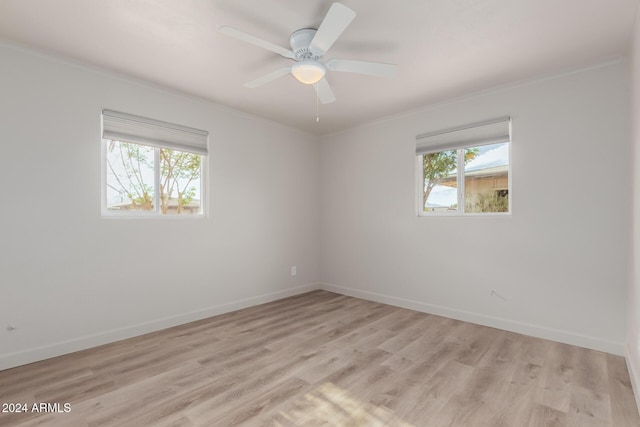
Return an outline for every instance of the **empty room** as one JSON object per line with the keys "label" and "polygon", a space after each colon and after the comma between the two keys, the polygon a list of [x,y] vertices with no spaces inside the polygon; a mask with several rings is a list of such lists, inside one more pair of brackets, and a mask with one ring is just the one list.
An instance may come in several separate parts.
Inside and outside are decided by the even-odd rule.
{"label": "empty room", "polygon": [[0,105],[2,206],[0,210],[0,426],[159,426],[640,427],[640,41],[639,0],[372,0],[0,0]]}

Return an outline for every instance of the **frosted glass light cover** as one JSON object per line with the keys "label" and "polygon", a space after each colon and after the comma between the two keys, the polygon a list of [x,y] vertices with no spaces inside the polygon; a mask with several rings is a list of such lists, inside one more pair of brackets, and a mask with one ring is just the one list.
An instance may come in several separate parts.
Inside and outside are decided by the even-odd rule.
{"label": "frosted glass light cover", "polygon": [[292,75],[299,81],[304,84],[313,84],[318,82],[324,77],[326,70],[325,66],[319,62],[315,61],[302,61],[297,63],[292,66],[291,71]]}

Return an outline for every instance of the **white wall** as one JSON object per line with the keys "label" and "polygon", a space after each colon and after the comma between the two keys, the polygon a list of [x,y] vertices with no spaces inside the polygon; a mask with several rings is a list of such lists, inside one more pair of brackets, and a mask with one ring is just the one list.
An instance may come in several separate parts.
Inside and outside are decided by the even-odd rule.
{"label": "white wall", "polygon": [[[321,279],[327,289],[615,353],[624,354],[628,268],[630,193],[630,157],[628,105],[628,64],[619,62],[573,73],[505,87],[409,113],[323,138],[321,146]],[[470,218],[416,217],[415,135],[506,115],[512,116],[512,216]],[[506,302],[490,295],[491,289],[508,298]]]}
{"label": "white wall", "polygon": [[640,408],[640,198],[637,194],[640,189],[640,57],[640,7],[636,16],[636,23],[632,43],[630,67],[631,79],[631,127],[632,153],[633,170],[632,185],[632,242],[630,276],[628,296],[628,323],[627,346],[627,362],[637,402]]}
{"label": "white wall", "polygon": [[[0,127],[2,131],[0,181],[2,186],[0,208],[0,369],[184,322],[314,288],[319,278],[318,214],[319,160],[317,137],[160,88],[78,66],[6,45],[0,45]],[[208,190],[209,218],[200,220],[102,220],[100,210],[101,183],[100,114],[103,107],[210,130]],[[297,265],[297,277],[289,277],[290,265]],[[14,332],[5,331],[8,324],[17,326]]]}
{"label": "white wall", "polygon": [[[0,369],[131,336],[315,288],[319,278],[327,289],[616,353],[624,353],[627,283],[631,282],[630,323],[638,311],[637,280],[631,281],[628,255],[631,178],[627,64],[621,62],[469,96],[319,139],[283,126],[147,84],[0,44],[0,127],[2,131],[0,179],[3,185],[0,219]],[[100,217],[100,109],[109,108],[210,130],[209,217],[203,220],[108,220]],[[414,135],[507,114],[513,118],[512,173],[513,214],[509,217],[471,218],[416,218]],[[637,364],[637,329],[629,334],[629,349]],[[508,298],[506,302],[489,295],[492,289]],[[299,267],[296,278],[288,276],[291,264]],[[10,323],[18,328],[11,333],[4,329]]]}

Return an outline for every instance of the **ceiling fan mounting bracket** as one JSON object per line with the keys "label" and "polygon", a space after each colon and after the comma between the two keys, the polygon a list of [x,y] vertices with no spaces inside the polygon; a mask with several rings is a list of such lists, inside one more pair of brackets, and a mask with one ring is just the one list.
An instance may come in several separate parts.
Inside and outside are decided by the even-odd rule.
{"label": "ceiling fan mounting bracket", "polygon": [[309,46],[317,31],[316,29],[307,28],[303,29],[300,29],[294,32],[290,36],[290,44],[297,61],[308,60],[312,60],[316,61],[322,57],[322,55],[319,56],[310,51]]}

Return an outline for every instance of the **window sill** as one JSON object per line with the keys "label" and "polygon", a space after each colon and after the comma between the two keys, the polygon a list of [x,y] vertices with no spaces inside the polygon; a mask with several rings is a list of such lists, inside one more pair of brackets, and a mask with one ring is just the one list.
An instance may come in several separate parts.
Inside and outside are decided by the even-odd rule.
{"label": "window sill", "polygon": [[511,217],[513,213],[509,212],[504,212],[482,213],[458,213],[434,212],[432,213],[418,213],[417,216],[419,218],[424,218],[435,217],[442,218],[446,217],[465,218],[473,218],[496,217]]}
{"label": "window sill", "polygon": [[119,220],[117,219],[126,220],[131,220],[129,219],[138,220],[142,219],[147,220],[177,220],[181,221],[186,220],[193,220],[206,219],[208,215],[204,214],[174,215],[148,214],[142,213],[138,214],[130,213],[125,214],[121,213],[104,213],[100,214],[102,219],[113,220]]}

